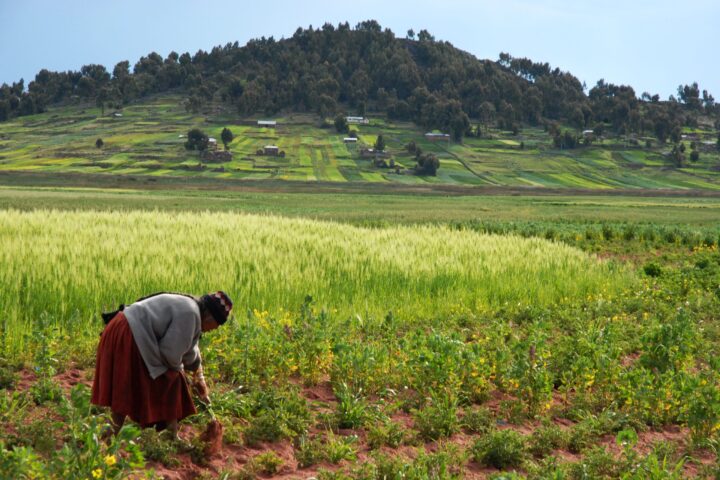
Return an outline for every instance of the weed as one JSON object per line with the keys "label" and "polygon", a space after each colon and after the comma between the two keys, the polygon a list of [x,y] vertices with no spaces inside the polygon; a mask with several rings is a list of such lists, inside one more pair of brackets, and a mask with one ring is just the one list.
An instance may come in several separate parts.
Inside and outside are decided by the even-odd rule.
{"label": "weed", "polygon": [[490,466],[501,469],[509,467],[519,467],[525,458],[526,454],[526,439],[520,434],[512,430],[501,430],[492,432],[485,435],[479,439],[472,445],[471,450],[474,460],[483,465]]}
{"label": "weed", "polygon": [[462,428],[470,433],[486,433],[492,430],[496,427],[496,422],[491,413],[487,408],[479,408],[466,411],[464,415],[460,421],[460,425]]}
{"label": "weed", "polygon": [[378,422],[368,426],[367,435],[366,439],[370,448],[375,449],[385,446],[396,448],[402,444],[405,439],[406,435],[405,429],[403,425],[397,422],[388,420],[383,422]]}
{"label": "weed", "polygon": [[176,444],[161,437],[159,433],[153,429],[144,429],[140,435],[138,442],[145,458],[162,463],[165,467],[176,467],[180,465],[180,461],[175,456],[178,452]]}
{"label": "weed", "polygon": [[421,438],[428,440],[436,440],[440,438],[447,437],[458,431],[459,425],[457,414],[457,399],[453,394],[442,392],[433,394],[428,405],[414,412],[415,426],[418,431]]}
{"label": "weed", "polygon": [[320,437],[313,439],[306,436],[301,436],[296,439],[294,445],[294,455],[300,468],[304,468],[309,467],[323,461],[326,457],[324,440]]}
{"label": "weed", "polygon": [[550,424],[546,424],[533,431],[528,441],[528,449],[530,453],[536,457],[543,457],[549,454],[554,450],[566,448],[568,441],[568,434],[556,425]]}
{"label": "weed", "polygon": [[[4,357],[0,356],[0,390],[5,389],[9,389],[13,388],[17,379],[17,374],[14,367]],[[2,333],[0,330],[0,334]]]}
{"label": "weed", "polygon": [[354,435],[348,436],[336,437],[332,432],[328,432],[325,447],[324,446],[326,458],[330,463],[336,464],[343,460],[354,460],[356,457],[356,451],[354,445],[357,443],[358,437]]}
{"label": "weed", "polygon": [[362,426],[369,417],[368,407],[366,402],[362,395],[362,390],[355,392],[344,382],[335,390],[335,394],[338,400],[337,409],[337,426],[340,428],[357,428]]}
{"label": "weed", "polygon": [[256,471],[269,475],[272,475],[278,472],[280,466],[282,466],[284,462],[274,451],[267,451],[253,457],[250,461],[256,467]]}

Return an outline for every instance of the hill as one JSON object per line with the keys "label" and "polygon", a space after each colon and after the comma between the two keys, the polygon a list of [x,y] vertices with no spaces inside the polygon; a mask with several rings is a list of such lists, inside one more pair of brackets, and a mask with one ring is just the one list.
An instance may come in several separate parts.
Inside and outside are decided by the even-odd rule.
{"label": "hill", "polygon": [[[297,30],[289,39],[260,38],[240,47],[236,42],[191,55],[172,53],[164,59],[154,52],[138,60],[130,72],[130,61],[119,62],[111,71],[101,65],[86,65],[78,72],[39,72],[26,90],[23,81],[0,86],[0,171],[20,171],[127,174],[374,183],[481,185],[594,189],[717,189],[720,110],[711,94],[695,84],[679,86],[677,96],[664,101],[646,92],[639,97],[631,87],[598,81],[589,91],[572,74],[544,64],[502,53],[497,61],[480,60],[425,31],[400,38],[371,19],[351,28],[347,23]],[[194,127],[220,140],[222,129],[229,128],[237,138],[231,145],[233,160],[206,158],[185,150],[183,137]],[[359,136],[357,146],[342,143],[348,131],[341,118],[349,114],[371,118],[371,122],[350,128]],[[372,148],[379,134],[384,136],[388,157],[374,160],[360,154],[362,147]],[[255,121],[264,117],[279,121],[278,129],[260,128]],[[448,141],[430,142],[423,135],[431,131],[447,133]],[[266,145],[276,145],[286,156],[258,155]]]}

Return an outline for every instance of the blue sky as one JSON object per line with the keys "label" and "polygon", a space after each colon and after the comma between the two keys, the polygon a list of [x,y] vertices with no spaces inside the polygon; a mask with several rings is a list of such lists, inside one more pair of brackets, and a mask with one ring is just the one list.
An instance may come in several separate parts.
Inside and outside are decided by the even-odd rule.
{"label": "blue sky", "polygon": [[241,44],[259,36],[290,37],[296,28],[348,21],[351,25],[372,18],[402,37],[408,29],[426,29],[438,39],[446,40],[480,58],[496,59],[501,51],[550,64],[571,72],[590,87],[603,77],[608,82],[632,85],[638,94],[647,91],[665,98],[676,93],[677,85],[696,81],[720,100],[720,66],[718,51],[720,43],[720,1],[714,0],[623,0],[586,1],[582,0],[486,0],[400,1],[376,0],[344,1],[234,1],[224,0],[191,1],[183,0],[0,0],[0,83],[9,83],[24,78],[27,84],[42,67],[52,70],[78,70],[83,64],[100,63],[111,69],[117,61],[128,60],[132,63],[153,50],[165,57],[170,51],[195,53],[199,49],[208,50],[216,45],[237,41]]}

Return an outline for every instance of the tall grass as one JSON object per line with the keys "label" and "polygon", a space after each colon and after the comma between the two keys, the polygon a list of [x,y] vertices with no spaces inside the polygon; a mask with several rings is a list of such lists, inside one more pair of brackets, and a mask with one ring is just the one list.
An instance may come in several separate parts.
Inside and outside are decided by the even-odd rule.
{"label": "tall grass", "polygon": [[224,288],[235,301],[237,315],[249,309],[270,311],[297,310],[309,294],[318,304],[342,316],[394,314],[409,319],[443,316],[462,310],[478,311],[511,303],[547,305],[564,298],[573,298],[620,289],[628,285],[631,277],[622,270],[562,244],[513,236],[490,235],[435,226],[399,226],[384,228],[363,228],[321,221],[225,213],[102,212],[32,211],[0,210],[0,323],[5,348],[14,351],[24,347],[24,335],[39,318],[51,318],[54,325],[70,335],[97,335],[99,312],[155,291],[178,291],[198,294]]}

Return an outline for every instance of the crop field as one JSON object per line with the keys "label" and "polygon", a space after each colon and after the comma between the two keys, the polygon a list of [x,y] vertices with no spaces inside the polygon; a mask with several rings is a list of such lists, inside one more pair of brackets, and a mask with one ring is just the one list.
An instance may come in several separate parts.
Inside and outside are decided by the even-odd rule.
{"label": "crop field", "polygon": [[[103,114],[98,108],[73,106],[53,108],[49,112],[0,123],[0,171],[120,175],[144,175],[154,177],[200,177],[226,179],[271,179],[297,181],[383,183],[409,185],[442,184],[447,185],[575,188],[594,190],[634,189],[718,190],[720,183],[720,152],[715,145],[716,131],[698,129],[687,133],[685,143],[697,141],[701,158],[681,168],[671,168],[666,155],[672,147],[659,144],[650,137],[627,140],[611,138],[588,147],[566,150],[553,149],[550,136],[540,128],[527,128],[517,134],[498,130],[486,131],[481,138],[465,138],[462,143],[446,142],[431,143],[424,138],[424,131],[413,124],[371,117],[369,125],[352,125],[359,138],[358,145],[344,145],[343,138],[331,125],[323,127],[315,114],[281,114],[272,118],[278,121],[277,128],[258,127],[253,119],[238,117],[219,104],[204,114],[193,114],[185,111],[180,96],[169,95],[126,106],[117,117],[109,110]],[[185,151],[183,135],[197,126],[220,143],[220,133],[225,126],[232,130],[236,138],[229,146],[234,158],[227,162],[201,162],[198,153]],[[412,173],[415,162],[405,147],[412,140],[425,152],[436,154],[441,162],[436,176],[417,176]],[[399,170],[376,167],[358,154],[362,146],[371,147],[380,133],[384,136],[388,151]],[[277,145],[286,157],[259,155],[255,153],[267,145]],[[95,148],[97,138],[103,139],[103,148]]]}
{"label": "crop field", "polygon": [[[464,197],[214,191],[159,191],[53,188],[0,188],[0,478],[298,478],[339,479],[569,478],[716,478],[720,473],[720,327],[720,205],[715,198],[565,197]],[[115,439],[100,440],[110,415],[88,403],[102,311],[155,291],[202,292],[224,288],[235,301],[234,316],[227,325],[202,337],[201,345],[214,411],[226,429],[221,453],[208,459],[199,435],[210,418],[204,410],[181,423],[182,444],[128,424]],[[306,149],[308,168],[323,160],[325,149]]]}

